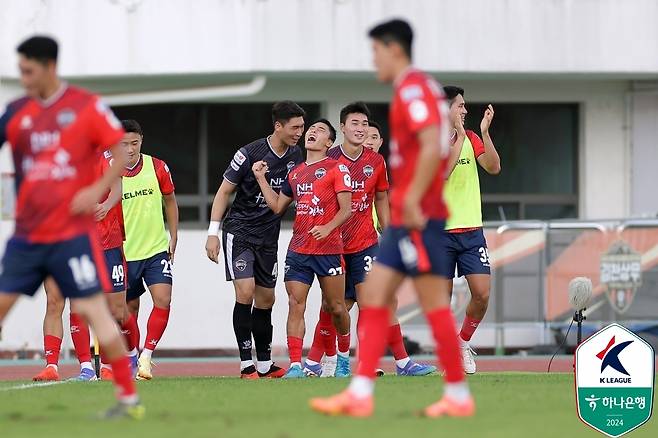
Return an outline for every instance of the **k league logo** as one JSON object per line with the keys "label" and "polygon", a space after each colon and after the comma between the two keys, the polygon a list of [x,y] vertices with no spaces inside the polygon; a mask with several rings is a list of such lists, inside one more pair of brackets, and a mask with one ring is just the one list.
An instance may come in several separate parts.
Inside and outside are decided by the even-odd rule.
{"label": "k league logo", "polygon": [[651,415],[654,391],[655,355],[652,347],[643,339],[624,327],[615,323],[604,328],[583,342],[576,350],[575,359],[576,398],[578,415],[583,422],[594,429],[611,437],[618,437],[639,427],[648,421]]}

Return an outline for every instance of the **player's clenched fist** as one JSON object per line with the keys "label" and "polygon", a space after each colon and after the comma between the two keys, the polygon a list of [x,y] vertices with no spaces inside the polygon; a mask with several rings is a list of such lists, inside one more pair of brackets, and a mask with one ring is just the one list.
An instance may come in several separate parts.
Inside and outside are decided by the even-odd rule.
{"label": "player's clenched fist", "polygon": [[268,170],[268,166],[266,162],[262,160],[254,163],[252,167],[252,170],[256,178],[264,178]]}

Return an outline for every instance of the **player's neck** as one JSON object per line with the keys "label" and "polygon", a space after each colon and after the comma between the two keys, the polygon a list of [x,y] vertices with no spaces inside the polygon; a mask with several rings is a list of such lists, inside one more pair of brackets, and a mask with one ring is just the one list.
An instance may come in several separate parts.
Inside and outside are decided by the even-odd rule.
{"label": "player's neck", "polygon": [[400,60],[394,67],[394,85],[399,84],[413,67],[411,63],[405,60]]}
{"label": "player's neck", "polygon": [[355,145],[345,140],[341,146],[342,152],[350,158],[355,159],[359,157],[363,152],[363,145]]}
{"label": "player's neck", "polygon": [[268,142],[273,151],[279,156],[283,156],[288,150],[289,146],[282,141],[276,134],[271,134],[267,139]]}
{"label": "player's neck", "polygon": [[53,79],[55,80],[50,81],[38,95],[39,99],[43,102],[47,102],[56,95],[60,92],[64,85],[58,78]]}
{"label": "player's neck", "polygon": [[322,160],[327,157],[327,155],[326,150],[320,151],[307,150],[307,155],[306,164],[310,165],[318,162]]}

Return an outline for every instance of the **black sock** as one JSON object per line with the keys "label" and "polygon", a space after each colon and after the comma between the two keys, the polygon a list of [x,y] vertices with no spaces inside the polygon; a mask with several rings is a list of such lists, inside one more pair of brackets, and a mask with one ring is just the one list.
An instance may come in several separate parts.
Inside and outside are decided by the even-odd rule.
{"label": "black sock", "polygon": [[252,360],[252,338],[251,333],[252,331],[251,304],[243,304],[236,302],[234,307],[233,316],[233,325],[239,351],[241,361],[245,361]]}
{"label": "black sock", "polygon": [[273,335],[273,327],[271,323],[272,309],[261,309],[254,307],[252,313],[252,327],[256,350],[257,358],[259,362],[267,361],[271,360],[271,346]]}

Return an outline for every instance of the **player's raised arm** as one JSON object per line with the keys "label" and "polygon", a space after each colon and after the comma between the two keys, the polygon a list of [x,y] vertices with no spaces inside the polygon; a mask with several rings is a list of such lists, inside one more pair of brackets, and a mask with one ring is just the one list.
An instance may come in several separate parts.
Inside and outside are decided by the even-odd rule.
{"label": "player's raised arm", "polygon": [[258,161],[252,166],[252,170],[260,187],[262,194],[268,206],[275,214],[280,215],[288,208],[292,201],[292,191],[286,179],[278,195],[270,186],[265,176],[268,170],[267,162],[263,161]]}
{"label": "player's raised arm", "polygon": [[212,204],[210,221],[207,240],[205,248],[208,258],[215,263],[218,263],[218,260],[221,244],[219,237],[220,224],[222,219],[226,213],[231,195],[235,192],[237,186],[224,178],[219,188],[216,193]]}
{"label": "player's raised arm", "polygon": [[484,143],[484,153],[477,158],[478,163],[490,174],[495,175],[501,172],[501,163],[500,158],[489,133],[489,128],[494,116],[494,111],[493,106],[489,104],[484,114],[480,125],[483,143]]}

